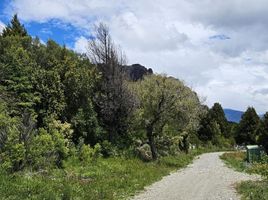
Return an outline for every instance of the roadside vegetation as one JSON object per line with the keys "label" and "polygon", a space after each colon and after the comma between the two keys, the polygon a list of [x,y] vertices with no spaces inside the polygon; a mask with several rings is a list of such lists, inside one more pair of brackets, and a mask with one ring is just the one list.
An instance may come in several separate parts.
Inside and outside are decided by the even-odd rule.
{"label": "roadside vegetation", "polygon": [[[251,120],[255,115],[253,108],[240,126],[230,123],[226,120],[221,104],[216,103],[210,108],[204,105],[196,93],[181,80],[164,75],[149,73],[144,73],[138,78],[132,79],[128,72],[125,55],[119,47],[113,42],[107,26],[99,23],[92,32],[92,36],[88,42],[88,54],[79,54],[61,45],[50,39],[45,44],[36,37],[31,37],[15,15],[9,24],[0,35],[0,198],[5,199],[124,199],[176,169],[184,167],[192,161],[195,156],[204,151],[214,151],[218,149],[230,149],[238,142],[258,142],[264,145],[268,134],[266,130],[268,113],[263,120]],[[247,135],[240,134],[246,131]]]}
{"label": "roadside vegetation", "polygon": [[241,172],[246,170],[246,154],[247,153],[238,151],[236,152],[231,152],[225,153],[220,156],[221,159],[224,160],[227,165],[234,168],[236,170]]}
{"label": "roadside vegetation", "polygon": [[60,169],[46,170],[35,172],[26,170],[22,172],[16,172],[11,175],[4,171],[1,171],[0,180],[0,189],[1,199],[86,199],[115,199],[126,199],[147,186],[158,180],[163,176],[168,175],[170,172],[186,166],[193,160],[193,158],[201,152],[194,151],[188,154],[183,153],[176,156],[167,156],[153,162],[144,162],[137,158],[113,157],[115,158],[99,158],[93,162],[86,162],[82,164],[74,158],[72,158],[64,162],[64,170]]}
{"label": "roadside vegetation", "polygon": [[229,153],[224,153],[221,157],[227,164],[228,165],[239,171],[243,171],[247,173],[251,173],[258,174],[262,176],[263,180],[259,181],[246,181],[238,184],[237,187],[237,191],[242,195],[242,199],[259,200],[264,200],[268,199],[268,161],[267,156],[263,156],[262,160],[260,162],[251,164],[246,164],[246,153],[244,152],[231,152]]}

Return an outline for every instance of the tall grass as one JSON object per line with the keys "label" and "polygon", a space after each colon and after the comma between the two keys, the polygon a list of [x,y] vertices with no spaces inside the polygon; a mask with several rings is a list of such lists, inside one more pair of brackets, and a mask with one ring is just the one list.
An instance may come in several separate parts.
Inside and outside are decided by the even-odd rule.
{"label": "tall grass", "polygon": [[14,200],[19,199],[87,199],[106,199],[110,200],[117,199],[126,199],[143,189],[146,186],[151,184],[173,171],[186,166],[192,161],[195,156],[201,153],[200,151],[194,151],[188,154],[182,153],[176,156],[172,156],[164,157],[157,161],[145,163],[136,158],[122,158],[118,157],[105,159],[101,158],[93,163],[82,163],[73,158],[64,163],[64,169],[56,169],[48,171],[44,171],[37,173],[26,171],[14,174],[8,174],[3,171],[0,174],[0,199],[10,199]]}
{"label": "tall grass", "polygon": [[244,152],[227,152],[229,153],[225,153],[220,156],[221,159],[224,160],[227,165],[234,168],[236,170],[241,172],[246,170],[246,153]]}

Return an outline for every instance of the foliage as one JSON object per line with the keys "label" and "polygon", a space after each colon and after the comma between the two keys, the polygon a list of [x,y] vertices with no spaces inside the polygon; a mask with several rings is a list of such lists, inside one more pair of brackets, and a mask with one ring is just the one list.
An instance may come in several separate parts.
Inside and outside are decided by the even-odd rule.
{"label": "foliage", "polygon": [[84,138],[86,144],[94,145],[105,137],[103,133],[103,130],[99,123],[95,109],[93,103],[93,98],[94,94],[95,86],[100,79],[100,76],[94,67],[89,68],[90,64],[85,60],[78,62],[77,66],[72,64],[69,70],[65,73],[63,82],[65,90],[64,92],[65,94],[66,106],[64,112],[64,116],[70,121],[73,126],[74,132],[74,141],[78,142],[79,138],[82,137]]}
{"label": "foliage", "polygon": [[11,24],[8,24],[6,28],[3,31],[3,37],[12,36],[18,36],[16,35],[23,36],[21,37],[27,36],[27,32],[25,28],[21,24],[18,19],[18,17],[16,13],[11,21]]}
{"label": "foliage", "polygon": [[268,179],[268,163],[254,163],[252,167],[249,169],[248,170],[249,173],[252,173],[259,174],[264,178]]}
{"label": "foliage", "polygon": [[259,126],[260,120],[258,115],[253,107],[249,107],[246,112],[242,115],[242,118],[239,124],[238,129],[238,133],[236,136],[236,141],[240,144],[256,144],[257,136],[257,131]]}
{"label": "foliage", "polygon": [[228,123],[223,110],[221,105],[219,103],[215,103],[212,107],[209,112],[210,112],[210,118],[216,122],[218,123],[220,131],[223,136],[227,138],[228,136],[229,138],[229,130]]}
{"label": "foliage", "polygon": [[211,109],[206,108],[207,111],[201,120],[200,125],[200,127],[198,131],[198,135],[200,139],[201,140],[205,143],[210,142],[214,145],[216,145],[222,147],[228,147],[234,144],[234,139],[233,141],[234,136],[231,128],[232,128],[228,123],[223,110],[220,104],[219,103],[215,103],[212,107]]}
{"label": "foliage", "polygon": [[220,158],[224,160],[226,164],[234,168],[238,171],[245,171],[246,169],[246,163],[245,165],[246,159],[246,154],[245,152],[241,152],[237,151],[239,152],[231,152],[225,153],[220,156]]}
{"label": "foliage", "polygon": [[118,155],[118,151],[116,147],[110,142],[108,140],[104,140],[101,144],[101,152],[104,157],[110,157]]}
{"label": "foliage", "polygon": [[84,144],[83,139],[81,139],[78,146],[78,152],[77,150],[78,157],[81,162],[85,164],[89,164],[93,162],[96,162],[97,158],[99,158],[101,155],[101,148],[100,144],[97,143],[94,147],[90,147],[90,145],[88,145]]}
{"label": "foliage", "polygon": [[221,157],[226,163],[232,167],[233,167],[239,171],[245,171],[249,173],[252,173],[259,174],[265,178],[268,178],[268,162],[267,155],[263,155],[261,160],[260,162],[256,162],[251,165],[246,165],[246,152],[233,152],[229,153],[224,153]]}
{"label": "foliage", "polygon": [[246,181],[244,182],[243,182],[237,186],[237,189],[240,194],[242,194],[242,200],[248,200],[246,199],[255,200],[264,200],[268,199],[268,182],[266,181],[255,181],[257,182],[250,181]]}
{"label": "foliage", "polygon": [[262,155],[261,156],[261,160],[258,162],[253,163],[253,164],[247,171],[247,172],[252,173],[258,174],[262,176],[264,179],[268,180],[268,155],[264,154]]}
{"label": "foliage", "polygon": [[[44,45],[39,39],[30,37],[16,14],[0,36],[0,194],[2,199],[124,199],[172,171],[185,166],[191,162],[194,157],[200,153],[190,148],[198,146],[205,151],[213,151],[233,145],[233,133],[237,130],[235,126],[229,126],[225,118],[221,105],[217,103],[210,109],[202,105],[196,93],[181,81],[164,75],[154,75],[148,70],[149,75],[136,82],[130,82],[126,76],[125,57],[120,49],[114,43],[111,38],[108,27],[102,24],[98,25],[89,42],[89,51],[87,55],[78,54],[49,39]],[[267,120],[265,116],[258,131],[254,132],[254,139],[266,147],[266,130]],[[263,163],[253,169],[264,172],[267,164]],[[241,124],[239,131],[245,130]]]}
{"label": "foliage", "polygon": [[21,169],[25,165],[26,159],[26,143],[21,136],[20,133],[19,127],[21,122],[18,118],[8,116],[7,111],[6,105],[2,102],[0,102],[0,135],[1,133],[0,141],[1,145],[0,146],[0,152],[1,164],[2,168],[3,168],[10,171],[16,171]]}
{"label": "foliage", "polygon": [[267,190],[268,192],[268,168],[267,155],[263,157],[262,161],[259,163],[255,163],[254,162],[252,166],[249,166],[245,165],[245,161],[246,153],[244,152],[234,152],[230,153],[226,153],[221,156],[222,159],[229,165],[239,171],[244,171],[249,173],[253,173],[260,174],[264,179],[265,180],[257,181],[246,181],[242,182],[237,185],[237,189],[240,194],[242,194],[242,199],[253,199],[251,200],[267,199],[268,195]]}
{"label": "foliage", "polygon": [[268,152],[268,111],[263,117],[263,119],[261,120],[259,128],[257,132],[258,137],[257,140],[258,143],[263,146],[267,154]]}
{"label": "foliage", "polygon": [[120,146],[124,146],[129,144],[128,130],[129,118],[132,114],[135,104],[135,99],[130,92],[126,84],[127,78],[123,66],[125,63],[125,57],[119,47],[115,45],[111,38],[108,27],[101,23],[95,27],[94,36],[89,42],[88,54],[91,61],[98,69],[102,75],[102,79],[98,85],[99,89],[95,96],[94,101],[98,115],[100,119],[101,123],[108,135],[105,139],[114,144]]}
{"label": "foliage", "polygon": [[76,143],[81,135],[85,138],[86,143],[96,144],[102,131],[98,121],[93,102],[93,98],[96,84],[100,78],[100,74],[96,69],[89,61],[87,57],[77,54],[72,51],[60,46],[52,40],[48,40],[46,45],[41,44],[38,38],[31,38],[27,33],[25,29],[20,23],[17,16],[15,15],[0,37],[0,84],[2,96],[1,96],[8,106],[8,115],[20,118],[25,113],[30,113],[32,118],[36,120],[36,128],[45,128],[52,119],[59,120],[66,122],[71,123],[74,129],[73,139]]}
{"label": "foliage", "polygon": [[158,154],[156,144],[156,137],[164,135],[163,129],[168,126],[169,128],[174,130],[173,134],[177,135],[181,131],[185,131],[189,133],[195,130],[198,125],[198,117],[200,110],[200,103],[195,93],[194,93],[180,81],[172,78],[160,75],[151,75],[144,78],[144,80],[131,84],[130,87],[137,96],[139,102],[139,106],[135,114],[136,122],[135,126],[142,130],[145,130],[147,139],[151,149],[153,159],[157,159]]}
{"label": "foliage", "polygon": [[56,119],[59,117],[64,109],[65,105],[64,96],[63,86],[60,80],[60,76],[59,75],[56,71],[40,69],[36,72],[34,84],[34,88],[36,93],[39,94],[40,100],[36,105],[35,108],[38,117],[37,118],[40,127],[46,124],[45,120],[52,117]]}
{"label": "foliage", "polygon": [[70,124],[66,123],[63,124],[58,121],[54,121],[50,123],[48,129],[40,128],[38,133],[33,139],[30,149],[31,166],[36,169],[42,169],[57,165],[58,167],[62,167],[62,161],[68,157],[70,149],[71,142],[70,140],[72,136],[72,131],[70,128]]}

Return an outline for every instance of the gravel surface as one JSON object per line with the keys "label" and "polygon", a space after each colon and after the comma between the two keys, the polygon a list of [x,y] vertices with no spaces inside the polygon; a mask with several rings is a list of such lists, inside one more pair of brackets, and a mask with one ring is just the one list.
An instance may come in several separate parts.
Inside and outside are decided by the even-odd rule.
{"label": "gravel surface", "polygon": [[147,188],[144,192],[137,195],[133,200],[236,200],[240,199],[234,188],[235,183],[242,181],[249,180],[256,180],[261,178],[258,176],[237,172],[232,169],[227,167],[219,157],[222,153],[207,153],[200,156],[190,165],[187,168],[180,170],[165,177],[160,181],[155,183]]}

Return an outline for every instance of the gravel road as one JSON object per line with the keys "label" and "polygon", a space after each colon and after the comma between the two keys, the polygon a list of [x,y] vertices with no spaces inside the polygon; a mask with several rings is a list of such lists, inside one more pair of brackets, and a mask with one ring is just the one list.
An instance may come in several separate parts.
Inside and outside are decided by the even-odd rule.
{"label": "gravel road", "polygon": [[160,181],[155,183],[147,188],[144,192],[139,194],[132,199],[135,200],[236,200],[240,199],[236,192],[234,187],[237,182],[248,180],[256,180],[260,178],[260,177],[237,172],[227,167],[219,157],[223,153],[207,153],[201,155],[190,165],[187,168],[180,170],[165,177]]}

